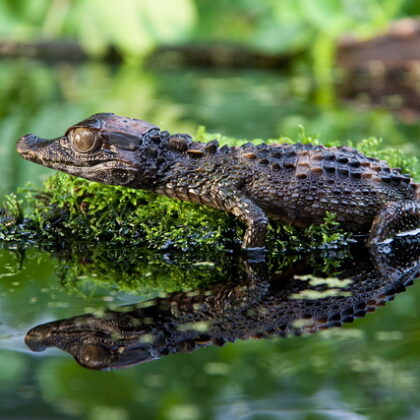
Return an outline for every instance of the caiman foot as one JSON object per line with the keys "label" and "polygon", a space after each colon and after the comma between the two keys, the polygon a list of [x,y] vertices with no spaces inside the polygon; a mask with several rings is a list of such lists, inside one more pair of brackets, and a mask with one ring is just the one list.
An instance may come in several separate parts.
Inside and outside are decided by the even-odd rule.
{"label": "caiman foot", "polygon": [[417,235],[420,233],[420,203],[416,201],[405,201],[401,202],[392,202],[385,205],[376,216],[373,222],[371,231],[367,242],[368,246],[375,246],[391,242],[396,237],[401,237]]}
{"label": "caiman foot", "polygon": [[[221,189],[218,193],[219,198],[224,201],[224,205],[223,209],[231,213],[237,217],[246,225],[246,229],[242,245],[242,249],[264,249],[267,231],[268,221],[266,214],[262,209],[249,198],[226,189]],[[255,251],[249,251],[252,253]]]}

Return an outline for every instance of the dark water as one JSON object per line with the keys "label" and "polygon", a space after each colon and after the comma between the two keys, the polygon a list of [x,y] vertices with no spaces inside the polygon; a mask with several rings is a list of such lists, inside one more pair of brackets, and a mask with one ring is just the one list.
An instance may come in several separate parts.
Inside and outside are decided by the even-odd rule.
{"label": "dark water", "polygon": [[[366,249],[342,249],[335,253],[303,256],[286,255],[268,264],[248,264],[229,254],[210,256],[156,256],[140,250],[125,251],[135,255],[140,268],[130,278],[130,268],[107,265],[112,258],[98,250],[48,252],[41,249],[1,250],[0,398],[1,418],[96,418],[111,419],[152,418],[176,420],[203,419],[366,419],[413,419],[418,416],[420,379],[419,282],[390,302],[391,297],[415,277],[418,248],[404,241],[398,250],[370,255]],[[288,136],[296,137],[301,123],[309,134],[320,134],[321,139],[359,139],[373,135],[384,138],[384,142],[417,157],[420,146],[420,124],[401,122],[386,109],[367,109],[338,101],[317,106],[309,79],[300,75],[288,77],[261,71],[148,71],[130,67],[111,68],[97,64],[48,66],[34,62],[1,62],[0,73],[1,193],[11,192],[29,180],[36,183],[53,172],[17,158],[13,147],[17,137],[30,131],[49,138],[62,133],[63,129],[90,114],[105,111],[146,119],[172,131],[194,132],[201,123],[209,130],[243,138]],[[67,354],[52,347],[35,354],[23,343],[26,332],[39,324],[90,314],[58,325],[64,339],[46,339],[45,328],[26,340],[35,351],[55,343],[77,356],[81,362],[100,369],[120,363],[135,363],[149,359],[157,359],[123,370],[100,372],[83,368]],[[118,325],[128,326],[127,314],[137,320],[128,337],[120,334]],[[114,329],[90,323],[105,313]],[[167,312],[175,301],[174,317]],[[100,346],[93,340],[95,336],[103,337]],[[225,344],[226,339],[248,338]],[[181,292],[189,284],[190,294]],[[344,323],[342,328],[325,328]],[[174,294],[164,297],[165,290]],[[152,344],[158,335],[160,343]]]}

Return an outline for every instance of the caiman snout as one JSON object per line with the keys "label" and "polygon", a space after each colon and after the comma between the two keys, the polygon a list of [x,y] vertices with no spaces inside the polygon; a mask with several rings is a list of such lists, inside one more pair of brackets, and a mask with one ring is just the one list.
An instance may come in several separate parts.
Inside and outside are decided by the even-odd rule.
{"label": "caiman snout", "polygon": [[17,150],[19,154],[24,155],[33,150],[36,145],[39,144],[40,140],[38,137],[31,134],[27,134],[19,139],[17,142]]}
{"label": "caiman snout", "polygon": [[31,134],[27,134],[19,139],[17,142],[17,152],[23,157],[30,160],[35,161],[39,161],[37,152],[39,151],[40,147],[45,145],[48,141]]}
{"label": "caiman snout", "polygon": [[47,346],[45,342],[46,336],[45,338],[45,333],[36,328],[29,330],[25,337],[25,343],[29,348],[31,350],[35,352],[40,352],[45,350]]}
{"label": "caiman snout", "polygon": [[27,134],[19,139],[17,142],[17,152],[24,158],[32,161],[38,163],[43,163],[44,160],[47,161],[48,152],[47,151],[50,144],[54,142],[54,140],[43,139],[36,136],[32,134]]}

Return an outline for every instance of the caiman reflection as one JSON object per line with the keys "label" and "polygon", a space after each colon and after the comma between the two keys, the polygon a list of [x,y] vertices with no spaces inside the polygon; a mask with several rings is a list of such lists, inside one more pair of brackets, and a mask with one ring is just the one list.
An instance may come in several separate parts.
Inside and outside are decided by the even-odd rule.
{"label": "caiman reflection", "polygon": [[[71,354],[79,364],[87,368],[103,370],[126,367],[154,360],[172,353],[191,352],[207,345],[220,345],[240,339],[282,337],[312,334],[319,330],[342,325],[375,310],[386,303],[413,281],[420,269],[420,236],[397,238],[385,245],[371,249],[369,254],[364,246],[344,250],[344,257],[339,252],[307,255],[279,271],[275,264],[243,262],[225,283],[209,289],[175,293],[137,305],[124,306],[117,310],[108,310],[101,316],[89,314],[52,322],[35,327],[28,332],[25,340],[30,349],[38,351],[54,346]],[[326,259],[334,262],[333,274],[321,268]]]}

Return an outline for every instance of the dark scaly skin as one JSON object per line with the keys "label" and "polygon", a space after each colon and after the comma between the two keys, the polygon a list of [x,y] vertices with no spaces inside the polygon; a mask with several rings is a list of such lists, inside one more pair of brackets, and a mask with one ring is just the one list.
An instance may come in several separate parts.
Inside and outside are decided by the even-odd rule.
{"label": "dark scaly skin", "polygon": [[[349,232],[370,233],[369,243],[381,242],[401,230],[417,229],[420,225],[420,187],[409,176],[402,174],[398,168],[390,168],[386,162],[365,156],[356,150],[345,146],[329,148],[307,144],[248,144],[238,147],[219,146],[216,140],[206,144],[193,141],[190,136],[183,134],[172,135],[147,122],[117,116],[113,114],[97,114],[69,128],[63,137],[47,141],[28,134],[18,141],[17,150],[24,158],[67,173],[102,183],[145,189],[164,195],[205,205],[229,212],[239,218],[247,227],[243,242],[244,248],[259,248],[265,245],[268,217],[301,227],[322,223],[327,212],[335,212],[337,221]],[[80,144],[86,150],[94,143],[91,151],[80,151]]]}
{"label": "dark scaly skin", "polygon": [[190,352],[209,345],[221,345],[238,339],[284,337],[295,335],[313,334],[319,330],[337,326],[363,316],[392,299],[395,293],[403,291],[413,280],[420,270],[420,234],[413,241],[397,240],[382,249],[375,248],[370,259],[364,247],[359,247],[345,258],[334,258],[341,266],[334,269],[335,282],[328,273],[308,264],[309,257],[305,256],[279,273],[275,267],[269,271],[264,263],[245,263],[223,283],[210,289],[174,293],[168,296],[114,310],[106,310],[102,316],[88,314],[37,326],[27,333],[25,341],[32,351],[42,351],[47,347],[54,346],[71,354],[82,366],[93,369],[122,368],[154,360],[171,353]]}

